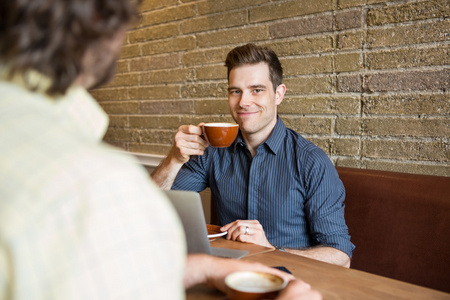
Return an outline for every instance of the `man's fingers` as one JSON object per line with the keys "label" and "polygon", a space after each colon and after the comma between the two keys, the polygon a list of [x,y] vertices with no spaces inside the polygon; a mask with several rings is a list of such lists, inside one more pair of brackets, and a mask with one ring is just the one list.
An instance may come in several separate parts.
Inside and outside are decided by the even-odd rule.
{"label": "man's fingers", "polygon": [[184,145],[188,148],[192,148],[196,149],[197,148],[204,150],[208,145],[207,141],[202,138],[201,136],[194,134],[187,134],[182,132],[178,132],[175,136],[175,145],[180,146]]}
{"label": "man's fingers", "polygon": [[178,128],[178,132],[182,132],[186,134],[197,135],[202,135],[202,128],[198,126],[192,125],[183,125]]}

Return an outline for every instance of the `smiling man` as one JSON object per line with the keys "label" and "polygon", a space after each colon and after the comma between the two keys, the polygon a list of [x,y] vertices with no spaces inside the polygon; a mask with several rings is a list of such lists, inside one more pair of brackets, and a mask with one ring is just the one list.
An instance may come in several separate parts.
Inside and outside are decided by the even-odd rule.
{"label": "smiling man", "polygon": [[344,217],[344,206],[345,190],[331,161],[321,149],[286,127],[277,113],[277,107],[282,101],[287,88],[282,82],[282,67],[277,56],[272,50],[249,44],[231,50],[224,62],[228,70],[228,100],[232,117],[240,125],[240,132],[234,143],[228,148],[212,148],[201,136],[202,132],[200,126],[184,125],[178,129],[172,150],[159,167],[153,172],[152,177],[162,188],[169,189],[202,191],[209,186],[215,199],[220,224],[223,231],[229,231],[226,238],[285,250],[296,254],[347,267],[355,246],[351,243]]}

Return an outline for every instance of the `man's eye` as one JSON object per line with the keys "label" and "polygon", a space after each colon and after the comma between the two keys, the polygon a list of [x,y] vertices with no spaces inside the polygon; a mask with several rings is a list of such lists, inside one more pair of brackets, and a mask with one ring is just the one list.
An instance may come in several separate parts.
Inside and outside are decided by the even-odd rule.
{"label": "man's eye", "polygon": [[264,90],[261,89],[254,89],[254,93],[260,93]]}
{"label": "man's eye", "polygon": [[230,90],[229,93],[232,94],[240,94],[240,91],[238,90]]}

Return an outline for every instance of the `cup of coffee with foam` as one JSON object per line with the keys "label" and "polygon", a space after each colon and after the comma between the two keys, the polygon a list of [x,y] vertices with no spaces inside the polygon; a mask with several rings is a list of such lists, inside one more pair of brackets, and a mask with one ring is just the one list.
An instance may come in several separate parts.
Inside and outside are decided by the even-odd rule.
{"label": "cup of coffee with foam", "polygon": [[233,143],[236,138],[238,133],[239,125],[232,123],[206,123],[202,125],[203,135],[210,145],[214,147],[229,147]]}
{"label": "cup of coffee with foam", "polygon": [[227,297],[231,300],[246,300],[269,299],[274,299],[282,289],[286,287],[288,281],[281,277],[273,274],[261,272],[249,271],[240,271],[229,274],[225,279],[225,283],[227,287]]}

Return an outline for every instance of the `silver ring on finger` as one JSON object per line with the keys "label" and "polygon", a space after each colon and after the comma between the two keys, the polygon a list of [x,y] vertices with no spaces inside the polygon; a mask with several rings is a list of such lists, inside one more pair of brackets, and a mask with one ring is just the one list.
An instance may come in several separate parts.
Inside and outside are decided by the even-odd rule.
{"label": "silver ring on finger", "polygon": [[249,227],[247,226],[246,225],[245,235],[247,235],[249,231]]}

